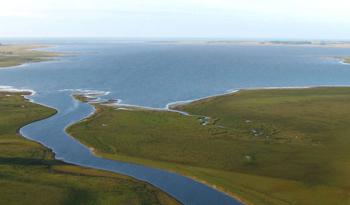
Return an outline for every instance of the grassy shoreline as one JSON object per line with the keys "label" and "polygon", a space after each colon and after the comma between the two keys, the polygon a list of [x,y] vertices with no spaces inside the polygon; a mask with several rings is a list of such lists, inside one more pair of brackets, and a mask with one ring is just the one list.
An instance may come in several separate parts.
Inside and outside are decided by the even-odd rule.
{"label": "grassy shoreline", "polygon": [[65,163],[54,159],[54,155],[50,150],[35,142],[26,139],[19,135],[18,131],[20,127],[37,120],[43,119],[55,114],[56,110],[39,105],[34,104],[24,99],[22,95],[27,95],[27,92],[19,92],[15,93],[1,91],[0,96],[0,170],[0,204],[104,204],[108,203],[119,204],[165,204],[174,205],[179,203],[168,195],[147,183],[141,182],[129,177],[109,172],[86,168]]}
{"label": "grassy shoreline", "polygon": [[48,47],[47,45],[40,45],[32,44],[34,45],[26,44],[16,44],[12,45],[0,45],[0,69],[5,68],[23,65],[27,63],[41,62],[45,61],[49,61],[55,59],[55,57],[61,56],[61,54],[56,52],[51,52],[47,51],[37,50],[36,49]]}
{"label": "grassy shoreline", "polygon": [[[347,105],[345,101],[350,95],[350,88],[335,87],[331,88],[323,88],[243,90],[237,93],[203,99],[188,104],[175,106],[177,109],[196,115],[187,117],[174,113],[161,111],[139,110],[122,110],[101,105],[95,104],[97,112],[93,116],[68,128],[68,132],[73,136],[89,147],[94,147],[95,154],[111,159],[137,163],[170,170],[206,183],[237,198],[246,203],[257,204],[286,204],[290,203],[305,204],[339,204],[350,201],[346,188],[349,184],[341,182],[340,176],[346,177],[348,158],[344,157],[336,158],[346,154],[347,137],[338,131],[346,128],[339,120],[349,120],[340,109],[347,111]],[[197,116],[209,116],[207,125],[203,126],[203,119]],[[315,196],[320,194],[324,195],[319,200]],[[329,110],[334,105],[337,109]],[[326,136],[335,136],[330,138]]]}

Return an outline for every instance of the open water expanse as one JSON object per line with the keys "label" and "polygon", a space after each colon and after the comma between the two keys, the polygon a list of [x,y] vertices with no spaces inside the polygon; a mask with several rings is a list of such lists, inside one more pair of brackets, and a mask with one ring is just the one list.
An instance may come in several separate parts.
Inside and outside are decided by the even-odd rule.
{"label": "open water expanse", "polygon": [[93,112],[93,108],[87,104],[80,103],[70,97],[73,89],[89,90],[110,92],[104,99],[122,99],[122,103],[157,108],[164,108],[168,103],[205,97],[243,88],[270,87],[297,87],[327,85],[331,86],[342,85],[350,85],[350,65],[343,64],[333,57],[350,56],[350,48],[327,48],[292,46],[245,46],[231,45],[177,44],[154,42],[132,42],[109,40],[48,39],[39,41],[34,39],[0,39],[1,43],[46,43],[55,46],[46,50],[69,52],[70,56],[60,57],[56,61],[28,64],[12,68],[0,69],[0,85],[12,86],[18,88],[36,90],[36,95],[29,97],[36,102],[50,106],[58,110],[58,114],[48,119],[33,123],[21,129],[21,133],[26,137],[39,142],[52,149],[58,158],[71,163],[108,170],[128,175],[148,182],[160,188],[185,204],[212,205],[241,204],[228,196],[205,185],[175,174],[142,166],[103,159],[93,156],[88,149],[67,135],[64,130],[68,125],[84,118]]}

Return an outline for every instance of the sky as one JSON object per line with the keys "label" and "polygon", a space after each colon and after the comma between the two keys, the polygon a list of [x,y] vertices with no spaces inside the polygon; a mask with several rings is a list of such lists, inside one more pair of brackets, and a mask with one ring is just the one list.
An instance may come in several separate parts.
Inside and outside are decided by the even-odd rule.
{"label": "sky", "polygon": [[330,1],[320,0],[29,0],[0,0],[0,37],[107,37],[130,38],[200,38],[233,39],[299,39],[350,40],[350,0],[334,0]]}

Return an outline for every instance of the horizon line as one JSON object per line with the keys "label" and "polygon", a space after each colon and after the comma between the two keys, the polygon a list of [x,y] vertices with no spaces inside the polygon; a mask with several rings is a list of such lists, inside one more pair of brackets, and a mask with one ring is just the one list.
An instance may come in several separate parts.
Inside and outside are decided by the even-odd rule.
{"label": "horizon line", "polygon": [[156,37],[158,36],[152,37],[132,37],[110,36],[12,36],[14,37],[8,36],[0,36],[0,39],[104,39],[127,40],[162,40],[166,41],[167,40],[190,40],[194,41],[198,40],[205,41],[213,41],[211,40],[218,41],[350,41],[350,38],[346,39],[341,38],[337,39],[333,38],[285,38],[281,37],[271,38],[258,38],[260,37],[252,38],[230,37]]}

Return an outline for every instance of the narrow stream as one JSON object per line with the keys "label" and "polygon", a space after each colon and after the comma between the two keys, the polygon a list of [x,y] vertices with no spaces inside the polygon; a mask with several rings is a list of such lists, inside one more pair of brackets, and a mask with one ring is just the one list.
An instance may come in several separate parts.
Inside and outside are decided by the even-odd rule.
{"label": "narrow stream", "polygon": [[70,92],[55,92],[51,93],[42,93],[27,97],[37,103],[54,108],[59,111],[56,115],[44,120],[38,121],[21,128],[20,133],[27,138],[39,142],[52,150],[56,154],[56,158],[66,162],[82,166],[106,170],[130,176],[149,183],[157,187],[166,192],[184,204],[193,205],[235,205],[242,204],[223,193],[186,177],[182,176],[162,170],[139,165],[120,162],[101,158],[93,155],[89,149],[68,135],[64,130],[71,124],[83,119],[94,112],[94,108],[88,104],[79,102],[72,98]]}

